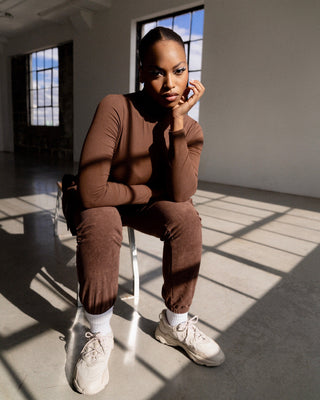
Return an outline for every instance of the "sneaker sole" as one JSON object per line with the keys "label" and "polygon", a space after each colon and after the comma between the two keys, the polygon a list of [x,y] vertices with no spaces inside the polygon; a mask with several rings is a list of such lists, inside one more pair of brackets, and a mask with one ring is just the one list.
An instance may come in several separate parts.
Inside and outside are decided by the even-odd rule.
{"label": "sneaker sole", "polygon": [[209,367],[218,366],[222,364],[225,360],[225,356],[221,349],[219,353],[218,352],[219,359],[215,361],[205,359],[192,352],[188,347],[177,340],[165,336],[157,326],[155,333],[155,338],[160,342],[169,346],[176,347],[181,347],[194,362],[200,365],[208,366]]}

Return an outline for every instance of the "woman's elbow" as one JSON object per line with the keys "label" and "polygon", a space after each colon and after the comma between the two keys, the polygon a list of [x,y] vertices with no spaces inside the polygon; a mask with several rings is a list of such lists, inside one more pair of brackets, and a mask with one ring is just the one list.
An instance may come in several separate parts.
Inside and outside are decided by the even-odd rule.
{"label": "woman's elbow", "polygon": [[87,209],[97,207],[96,201],[92,195],[88,191],[79,189],[81,190],[79,190],[81,200],[83,207]]}
{"label": "woman's elbow", "polygon": [[183,202],[187,201],[195,194],[197,187],[197,185],[195,185],[191,188],[188,188],[188,190],[177,190],[173,191],[172,196],[172,201],[177,202]]}
{"label": "woman's elbow", "polygon": [[91,199],[81,196],[82,204],[85,209],[94,208],[95,206],[94,202]]}
{"label": "woman's elbow", "polygon": [[176,203],[188,201],[191,196],[186,196],[182,195],[178,194],[180,195],[174,195],[172,199],[173,202],[178,202]]}

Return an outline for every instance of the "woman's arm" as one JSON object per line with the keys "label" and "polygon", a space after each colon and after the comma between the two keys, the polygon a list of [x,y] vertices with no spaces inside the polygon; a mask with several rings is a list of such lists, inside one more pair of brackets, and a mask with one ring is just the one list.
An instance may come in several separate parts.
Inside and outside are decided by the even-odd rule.
{"label": "woman's arm", "polygon": [[[183,129],[184,125],[184,117],[190,110],[199,100],[204,93],[205,89],[203,85],[200,81],[196,80],[190,80],[191,85],[186,88],[185,92],[180,101],[172,110],[171,121],[171,131],[175,132]],[[194,93],[189,97],[188,96],[190,92]]]}
{"label": "woman's arm", "polygon": [[[168,156],[169,160],[169,164],[167,184],[169,194],[173,201],[186,201],[194,194],[197,188],[198,180],[198,172],[201,152],[203,145],[203,133],[199,124],[195,122],[189,127],[187,132],[185,128],[185,116],[188,112],[197,102],[203,94],[205,89],[201,82],[197,81],[191,81],[192,86],[188,87],[184,96],[178,105],[173,108],[171,116],[171,127],[169,149]],[[193,95],[188,98],[189,91],[193,91]]]}
{"label": "woman's arm", "polygon": [[200,157],[203,145],[203,135],[201,127],[198,123],[194,122],[187,132],[183,129],[179,131],[169,133],[169,140],[170,140],[168,156],[169,165],[167,177],[167,189],[171,199],[176,202],[187,201],[196,191],[198,183],[198,172],[200,160]]}
{"label": "woman's arm", "polygon": [[121,131],[124,114],[124,104],[120,95],[108,95],[100,102],[85,141],[82,151],[79,170],[79,190],[82,202],[85,208],[89,208],[105,206],[115,206],[125,204],[143,204],[148,202],[152,196],[152,191],[147,185],[127,185],[108,181],[109,177],[112,160],[118,141],[119,135]]}

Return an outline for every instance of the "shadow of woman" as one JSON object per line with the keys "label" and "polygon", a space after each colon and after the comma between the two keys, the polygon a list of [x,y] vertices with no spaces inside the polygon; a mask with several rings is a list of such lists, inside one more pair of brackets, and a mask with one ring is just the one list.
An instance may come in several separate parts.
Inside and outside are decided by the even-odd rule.
{"label": "shadow of woman", "polygon": [[[23,313],[38,322],[27,327],[14,334],[7,337],[2,349],[7,349],[50,329],[56,330],[66,337],[70,328],[75,312],[73,297],[63,287],[72,290],[76,290],[76,273],[74,268],[69,268],[57,258],[57,251],[64,260],[72,258],[75,252],[61,243],[53,234],[52,218],[48,211],[26,214],[23,217],[23,234],[10,234],[0,227],[0,261],[2,276],[0,283],[0,292],[6,299]],[[58,295],[66,305],[61,309],[55,306],[46,298],[46,294],[53,293]],[[44,278],[42,286],[44,290],[40,294],[32,288],[32,283],[37,280],[39,281],[39,277]]]}

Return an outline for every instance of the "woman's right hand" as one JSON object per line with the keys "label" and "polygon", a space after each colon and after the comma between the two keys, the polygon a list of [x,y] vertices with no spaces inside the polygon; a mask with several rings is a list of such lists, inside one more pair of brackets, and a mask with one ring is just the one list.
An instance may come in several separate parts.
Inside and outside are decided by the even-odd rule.
{"label": "woman's right hand", "polygon": [[[205,88],[201,82],[197,80],[191,80],[189,85],[186,89],[180,101],[172,110],[172,114],[171,131],[175,131],[183,129],[183,119],[184,115],[188,113],[192,107],[196,104],[205,92]],[[194,93],[189,97],[188,96],[191,91]]]}

